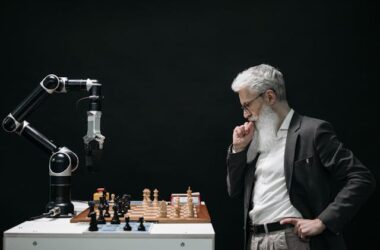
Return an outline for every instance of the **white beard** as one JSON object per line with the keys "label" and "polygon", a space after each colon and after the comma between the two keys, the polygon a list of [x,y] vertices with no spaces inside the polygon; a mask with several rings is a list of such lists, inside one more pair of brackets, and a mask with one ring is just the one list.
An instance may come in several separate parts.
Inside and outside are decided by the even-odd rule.
{"label": "white beard", "polygon": [[252,162],[256,157],[258,152],[268,152],[272,147],[276,139],[279,122],[279,116],[274,112],[270,106],[264,104],[260,113],[259,117],[254,117],[249,120],[256,122],[255,123],[255,129],[254,136],[248,150],[247,155],[247,162]]}

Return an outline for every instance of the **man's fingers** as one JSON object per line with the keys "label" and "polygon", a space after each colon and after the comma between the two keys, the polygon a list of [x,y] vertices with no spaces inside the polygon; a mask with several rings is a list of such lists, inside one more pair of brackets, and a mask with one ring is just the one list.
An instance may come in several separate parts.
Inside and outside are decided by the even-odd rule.
{"label": "man's fingers", "polygon": [[298,219],[292,218],[286,218],[282,220],[281,219],[280,224],[291,224],[295,226],[296,226],[296,225],[298,221]]}
{"label": "man's fingers", "polygon": [[244,126],[246,130],[250,130],[253,126],[253,122],[251,121],[247,122],[246,123],[245,121]]}
{"label": "man's fingers", "polygon": [[304,237],[301,227],[298,227],[298,233],[297,233],[299,237],[303,239]]}
{"label": "man's fingers", "polygon": [[253,122],[249,121],[250,122],[245,122],[243,126],[244,126],[245,134],[245,135],[249,135],[253,134]]}
{"label": "man's fingers", "polygon": [[240,126],[238,129],[239,133],[239,137],[244,137],[245,135],[245,131],[244,126]]}
{"label": "man's fingers", "polygon": [[249,122],[245,122],[244,125],[244,129],[247,130],[248,130],[249,124]]}
{"label": "man's fingers", "polygon": [[250,131],[247,131],[245,125],[241,125],[241,126],[236,127],[236,135],[239,137],[245,137],[248,133]]}
{"label": "man's fingers", "polygon": [[235,126],[234,133],[235,133],[237,137],[241,137],[242,135],[242,131],[240,127],[241,126],[237,126],[236,128]]}
{"label": "man's fingers", "polygon": [[248,126],[248,133],[250,136],[251,138],[253,136],[254,130],[254,126],[253,122],[250,122]]}
{"label": "man's fingers", "polygon": [[233,131],[233,143],[232,141],[234,151],[236,152],[240,152],[241,151],[248,145],[252,138],[253,134],[253,127],[252,122],[247,122],[242,125],[238,126],[235,127]]}

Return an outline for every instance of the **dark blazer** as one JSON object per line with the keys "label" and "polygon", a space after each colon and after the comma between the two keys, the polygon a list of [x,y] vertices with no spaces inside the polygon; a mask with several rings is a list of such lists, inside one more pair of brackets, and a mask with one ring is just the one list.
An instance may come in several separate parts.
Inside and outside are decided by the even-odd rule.
{"label": "dark blazer", "polygon": [[[311,238],[310,243],[312,250],[337,250],[346,249],[342,234],[343,229],[375,189],[375,179],[368,169],[339,141],[332,127],[328,122],[300,115],[295,112],[291,120],[287,136],[284,163],[286,183],[291,202],[300,212],[304,218],[309,219],[319,218],[326,226],[326,230],[321,234]],[[247,164],[246,151],[232,154],[230,148],[227,157],[227,184],[228,192],[231,197],[244,197],[244,246],[246,246],[247,234],[248,213],[252,207],[252,192],[255,180],[254,176],[257,157],[252,163]]]}

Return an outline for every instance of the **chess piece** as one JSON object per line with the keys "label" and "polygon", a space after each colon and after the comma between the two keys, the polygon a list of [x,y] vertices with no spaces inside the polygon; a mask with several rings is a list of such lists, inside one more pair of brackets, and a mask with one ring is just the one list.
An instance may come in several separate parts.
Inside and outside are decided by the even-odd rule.
{"label": "chess piece", "polygon": [[106,224],[106,221],[103,214],[104,208],[104,206],[100,204],[98,208],[99,212],[99,215],[97,221],[98,224]]}
{"label": "chess piece", "polygon": [[147,199],[149,203],[150,204],[152,200],[151,199],[151,193],[150,189],[147,189]]}
{"label": "chess piece", "polygon": [[180,205],[180,201],[179,197],[177,197],[175,198],[174,211],[174,216],[175,218],[179,218],[180,216],[180,209],[181,211]]}
{"label": "chess piece", "polygon": [[105,189],[103,188],[97,188],[96,194],[95,192],[93,195],[93,200],[95,201],[99,200],[100,197],[103,196],[103,193]]}
{"label": "chess piece", "polygon": [[109,212],[109,204],[107,203],[105,207],[105,211],[104,216],[106,218],[112,217],[111,216]]}
{"label": "chess piece", "polygon": [[139,220],[140,223],[138,227],[138,231],[146,231],[145,227],[143,223],[144,223],[144,217],[140,217]]}
{"label": "chess piece", "polygon": [[160,202],[159,209],[159,217],[164,218],[168,217],[167,216],[167,206],[165,201],[164,200]]}
{"label": "chess piece", "polygon": [[193,197],[192,196],[192,191],[190,186],[189,185],[187,192],[187,198]]}
{"label": "chess piece", "polygon": [[150,191],[146,188],[143,190],[143,202],[142,200],[143,206],[149,206],[149,200],[148,196]]}
{"label": "chess piece", "polygon": [[117,207],[115,204],[113,207],[113,216],[111,222],[111,224],[120,224],[120,220],[117,212]]}
{"label": "chess piece", "polygon": [[104,196],[100,196],[99,199],[99,204],[104,206],[106,202],[106,200]]}
{"label": "chess piece", "polygon": [[159,206],[158,195],[159,192],[156,188],[154,191],[154,196],[153,194],[154,198],[153,203],[153,207],[158,207]]}
{"label": "chess piece", "polygon": [[188,198],[188,204],[187,202],[188,208],[188,217],[190,218],[194,218],[194,206],[192,197]]}
{"label": "chess piece", "polygon": [[94,212],[93,211],[90,215],[91,220],[90,221],[89,231],[98,231],[98,229],[96,217],[96,213]]}
{"label": "chess piece", "polygon": [[102,196],[105,200],[106,199],[107,193],[105,189],[105,187],[102,192]]}
{"label": "chess piece", "polygon": [[122,200],[122,206],[123,216],[126,212],[127,213],[130,208],[130,195],[124,194],[122,197],[121,202]]}
{"label": "chess piece", "polygon": [[127,212],[130,208],[131,209],[130,203],[131,201],[131,195],[125,195],[126,204]]}
{"label": "chess piece", "polygon": [[119,199],[117,203],[117,214],[119,217],[123,217],[125,213],[124,209],[123,208],[123,203],[122,199]]}
{"label": "chess piece", "polygon": [[123,229],[125,231],[131,231],[132,229],[130,225],[129,224],[130,219],[127,215],[127,217],[125,217],[125,222],[126,224]]}
{"label": "chess piece", "polygon": [[111,198],[110,203],[114,203],[115,195],[113,192],[111,195]]}
{"label": "chess piece", "polygon": [[95,203],[93,201],[89,201],[88,203],[89,207],[89,212],[87,216],[88,217],[92,216],[91,215],[91,212],[92,214],[95,210]]}

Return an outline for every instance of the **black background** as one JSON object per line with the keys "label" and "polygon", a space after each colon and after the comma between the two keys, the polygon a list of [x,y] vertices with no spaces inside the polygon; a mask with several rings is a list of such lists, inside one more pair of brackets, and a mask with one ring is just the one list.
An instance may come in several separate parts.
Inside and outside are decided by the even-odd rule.
{"label": "black background", "polygon": [[[188,186],[200,192],[209,209],[216,234],[216,249],[242,249],[242,202],[228,198],[225,181],[225,152],[231,140],[232,128],[244,122],[237,97],[230,89],[230,85],[237,73],[253,65],[267,63],[278,67],[285,76],[289,103],[299,113],[327,120],[333,124],[339,137],[378,178],[379,174],[377,156],[379,146],[378,127],[375,121],[378,115],[378,83],[379,29],[378,8],[370,1],[300,1],[198,2],[190,1],[82,2],[55,1],[22,3],[18,1],[1,1],[1,79],[0,116],[5,117],[34,89],[45,75],[51,73],[72,78],[97,78],[103,83],[104,104],[101,130],[106,139],[100,173],[91,176],[82,165],[73,177],[72,198],[76,200],[88,200],[97,187],[104,186],[111,192],[132,194],[135,199],[140,199],[143,188],[159,189],[161,198],[168,199],[171,192],[185,192]],[[43,211],[48,199],[48,157],[23,138],[0,131],[0,156],[1,190],[0,231],[4,231]],[[57,143],[68,147],[78,154],[83,162],[82,137],[86,132],[86,102],[80,103],[77,109],[75,102],[87,94],[78,92],[51,96],[28,120],[32,125]],[[368,249],[376,243],[377,231],[369,229],[371,224],[379,221],[379,206],[375,204],[378,195],[377,191],[347,228],[346,239],[349,249]]]}

